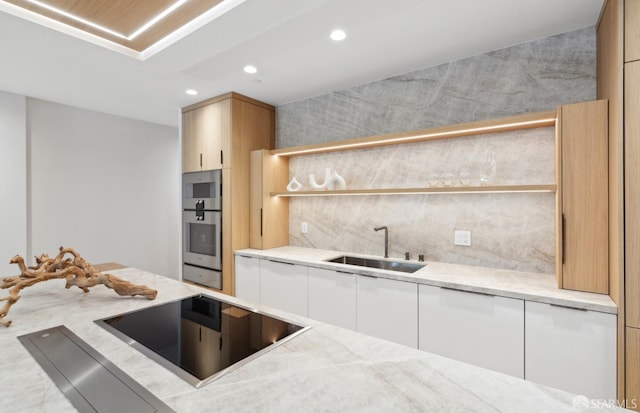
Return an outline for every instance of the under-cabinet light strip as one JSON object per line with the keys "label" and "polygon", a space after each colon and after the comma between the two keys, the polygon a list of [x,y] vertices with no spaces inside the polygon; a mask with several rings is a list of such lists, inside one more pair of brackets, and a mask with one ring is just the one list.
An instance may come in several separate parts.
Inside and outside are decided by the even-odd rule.
{"label": "under-cabinet light strip", "polygon": [[277,197],[307,197],[330,196],[373,196],[396,195],[429,195],[452,194],[485,194],[508,193],[551,193],[556,192],[555,185],[549,185],[536,188],[516,189],[512,188],[498,189],[458,190],[397,190],[380,192],[372,191],[351,191],[347,190],[341,191],[317,191],[295,192],[271,192],[270,195]]}
{"label": "under-cabinet light strip", "polygon": [[556,121],[555,117],[528,121],[509,123],[505,124],[454,130],[442,132],[432,132],[428,133],[411,135],[402,137],[395,137],[367,142],[357,142],[323,146],[318,148],[297,149],[293,148],[289,151],[285,150],[277,150],[276,156],[286,156],[308,154],[318,152],[325,152],[333,150],[337,150],[354,148],[355,149],[392,143],[400,143],[417,139],[425,139],[437,137],[444,137],[454,135],[463,135],[476,132],[499,132],[500,130],[523,126],[543,125],[552,123]]}
{"label": "under-cabinet light strip", "polygon": [[130,41],[144,32],[168,15],[184,4],[188,0],[179,0],[143,25],[130,35],[129,36],[119,33],[101,25],[95,23],[66,11],[50,5],[38,0],[26,0],[27,2],[78,22],[119,38],[125,39]]}

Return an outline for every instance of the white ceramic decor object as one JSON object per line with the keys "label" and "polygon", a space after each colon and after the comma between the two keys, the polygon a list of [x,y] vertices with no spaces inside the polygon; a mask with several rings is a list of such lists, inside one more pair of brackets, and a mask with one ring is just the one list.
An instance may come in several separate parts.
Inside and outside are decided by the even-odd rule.
{"label": "white ceramic decor object", "polygon": [[322,184],[318,184],[315,179],[315,175],[310,173],[309,178],[309,182],[311,187],[315,189],[324,189],[326,188],[330,178],[331,173],[331,169],[326,167],[325,172],[325,179],[323,183]]}
{"label": "white ceramic decor object", "polygon": [[335,169],[326,181],[327,183],[327,189],[330,190],[342,190],[346,189],[346,183],[343,177],[342,177],[338,174],[336,170]]}
{"label": "white ceramic decor object", "polygon": [[300,190],[302,186],[296,178],[297,177],[293,177],[291,181],[289,183],[286,188],[286,190],[290,192],[294,192]]}

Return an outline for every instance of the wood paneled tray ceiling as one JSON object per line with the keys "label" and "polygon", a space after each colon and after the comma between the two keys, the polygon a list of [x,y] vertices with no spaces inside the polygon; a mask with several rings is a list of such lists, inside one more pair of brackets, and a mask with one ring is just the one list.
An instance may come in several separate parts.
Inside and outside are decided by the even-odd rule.
{"label": "wood paneled tray ceiling", "polygon": [[6,2],[37,14],[118,44],[138,52],[143,51],[210,10],[225,0],[77,0],[4,0]]}

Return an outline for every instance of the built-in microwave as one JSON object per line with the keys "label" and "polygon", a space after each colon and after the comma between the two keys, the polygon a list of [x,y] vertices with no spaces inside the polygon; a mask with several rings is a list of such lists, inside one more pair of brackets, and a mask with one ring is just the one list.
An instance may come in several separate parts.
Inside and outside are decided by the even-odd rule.
{"label": "built-in microwave", "polygon": [[221,170],[211,170],[187,173],[183,174],[183,210],[221,210],[222,177]]}
{"label": "built-in microwave", "polygon": [[221,270],[221,232],[222,220],[220,211],[197,210],[183,210],[183,263],[215,270]]}

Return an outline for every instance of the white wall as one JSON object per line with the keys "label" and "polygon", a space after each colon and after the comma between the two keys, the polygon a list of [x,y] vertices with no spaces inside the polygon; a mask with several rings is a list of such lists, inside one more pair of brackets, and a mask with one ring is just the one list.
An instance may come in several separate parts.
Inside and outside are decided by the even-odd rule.
{"label": "white wall", "polygon": [[90,111],[34,99],[27,99],[31,169],[31,219],[30,248],[33,254],[47,253],[54,256],[60,246],[74,247],[91,263],[113,261],[175,278],[179,277],[180,224],[179,163],[179,137],[177,128],[159,125]]}
{"label": "white wall", "polygon": [[0,276],[15,275],[19,273],[16,266],[9,264],[10,259],[17,254],[24,256],[27,254],[27,163],[26,134],[26,97],[0,92]]}

